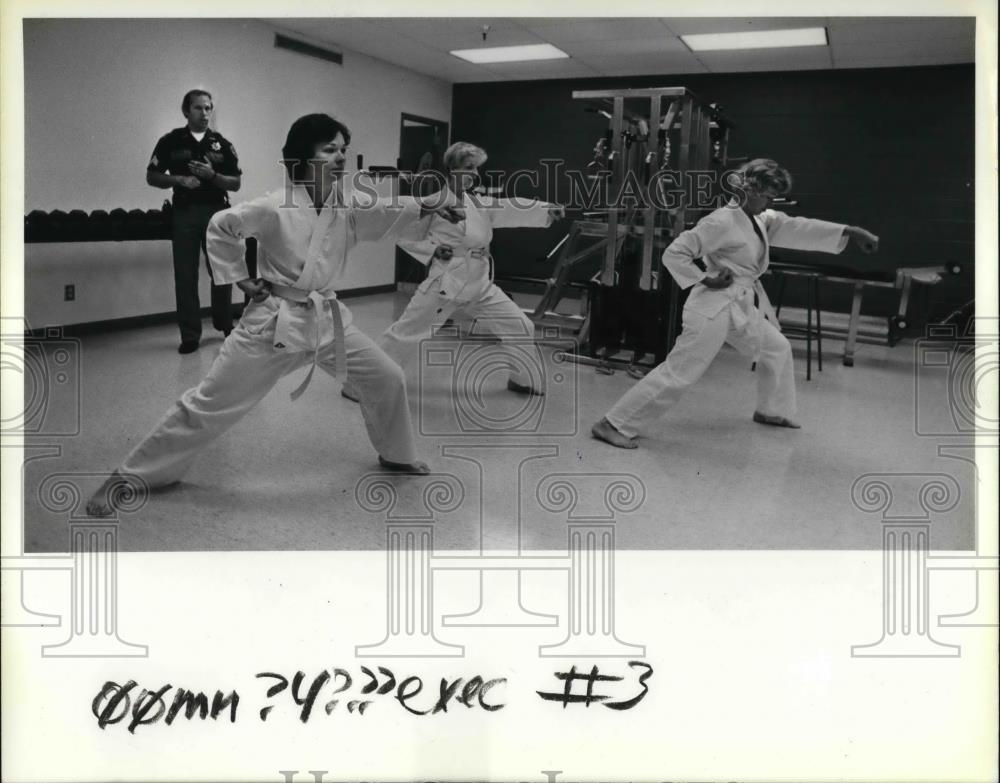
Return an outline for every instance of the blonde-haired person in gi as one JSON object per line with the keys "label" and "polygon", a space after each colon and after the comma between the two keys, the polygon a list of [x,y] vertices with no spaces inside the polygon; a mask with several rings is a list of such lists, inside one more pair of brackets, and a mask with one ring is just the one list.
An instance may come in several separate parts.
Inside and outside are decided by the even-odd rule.
{"label": "blonde-haired person in gi", "polygon": [[[702,376],[725,342],[756,362],[757,400],[753,421],[763,424],[795,428],[796,399],[792,353],[788,340],[782,335],[759,280],[768,267],[770,246],[799,250],[840,253],[851,239],[866,253],[876,252],[879,238],[863,228],[784,214],[770,208],[774,199],[791,191],[792,175],[771,159],[755,159],[743,165],[736,175],[737,198],[703,218],[695,227],[680,234],[663,253],[663,263],[682,289],[693,288],[683,309],[681,334],[667,358],[624,395],[592,429],[593,436],[620,448],[636,448],[638,435],[645,433]],[[704,269],[695,263],[702,258]]]}
{"label": "blonde-haired person in gi", "polygon": [[[565,214],[562,206],[534,200],[497,198],[470,193],[477,181],[477,170],[487,159],[487,152],[469,142],[456,142],[446,150],[443,160],[448,176],[445,196],[454,198],[464,211],[465,219],[456,225],[436,216],[413,225],[401,234],[397,244],[418,261],[430,267],[427,278],[416,291],[402,315],[382,335],[379,346],[404,369],[418,353],[420,341],[431,336],[432,328],[457,315],[476,322],[477,331],[492,333],[502,341],[533,339],[535,325],[524,313],[493,281],[494,264],[489,250],[494,228],[547,227]],[[534,387],[522,369],[511,363],[507,387],[515,393],[542,395],[544,390]],[[359,390],[349,383],[343,387],[343,394],[354,401],[360,398]]]}

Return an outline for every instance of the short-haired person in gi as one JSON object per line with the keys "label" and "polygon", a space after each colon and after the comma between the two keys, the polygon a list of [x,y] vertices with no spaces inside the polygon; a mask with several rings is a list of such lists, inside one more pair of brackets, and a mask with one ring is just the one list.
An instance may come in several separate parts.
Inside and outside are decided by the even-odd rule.
{"label": "short-haired person in gi", "polygon": [[[282,152],[289,176],[285,188],[215,214],[208,228],[208,253],[215,277],[223,284],[236,283],[252,301],[200,385],[184,393],[151,433],[137,445],[87,504],[91,515],[110,514],[114,487],[134,475],[153,488],[179,481],[200,451],[252,409],[285,374],[308,366],[304,380],[292,394],[293,401],[305,390],[317,366],[336,377],[346,374],[361,392],[363,420],[380,465],[386,470],[409,473],[428,473],[428,466],[417,459],[403,372],[374,342],[351,323],[351,313],[337,298],[334,286],[342,276],[350,248],[361,241],[375,241],[398,232],[423,216],[438,215],[457,223],[463,212],[440,198],[426,205],[413,198],[398,198],[395,202],[358,195],[345,199],[342,179],[350,133],[342,123],[323,113],[301,117],[291,126]],[[243,256],[245,238],[257,238],[259,279],[248,279]]]}
{"label": "short-haired person in gi", "polygon": [[[415,293],[400,318],[383,333],[379,344],[404,370],[418,354],[420,342],[430,337],[433,327],[455,316],[474,321],[476,331],[495,335],[502,342],[519,342],[534,337],[534,323],[493,281],[494,266],[490,246],[494,229],[522,227],[544,228],[565,215],[562,206],[525,198],[509,199],[471,193],[478,179],[478,170],[487,159],[487,152],[468,142],[456,142],[445,151],[443,160],[448,176],[444,194],[464,207],[465,220],[455,225],[437,216],[413,225],[399,237],[398,245],[418,261],[429,266],[428,276]],[[523,369],[511,361],[507,389],[523,395],[544,395],[544,390],[535,386]],[[344,384],[343,395],[356,401],[360,395],[351,384]]]}
{"label": "short-haired person in gi", "polygon": [[[172,188],[172,245],[177,315],[181,336],[178,352],[185,354],[198,350],[202,329],[198,286],[201,255],[205,247],[206,230],[212,215],[229,205],[228,191],[238,191],[241,185],[241,173],[235,148],[224,136],[209,127],[214,109],[212,94],[204,90],[194,89],[185,94],[181,107],[188,124],[171,131],[158,140],[147,168],[146,180],[149,185],[163,189]],[[209,275],[212,279],[211,308],[213,326],[227,337],[233,327],[231,285],[216,282],[209,265]]]}
{"label": "short-haired person in gi", "polygon": [[[756,362],[757,400],[753,420],[761,424],[795,428],[796,397],[792,353],[788,340],[782,335],[759,278],[768,267],[770,246],[799,250],[840,253],[851,239],[865,254],[878,250],[878,237],[862,228],[785,214],[770,208],[774,199],[791,191],[792,175],[771,159],[756,159],[744,164],[736,174],[734,185],[739,197],[703,218],[695,227],[678,235],[663,254],[663,262],[681,288],[692,288],[682,313],[682,331],[666,360],[623,395],[592,429],[593,436],[620,448],[636,448],[638,435],[644,434],[704,373],[725,342]],[[702,258],[704,268],[695,263]]]}

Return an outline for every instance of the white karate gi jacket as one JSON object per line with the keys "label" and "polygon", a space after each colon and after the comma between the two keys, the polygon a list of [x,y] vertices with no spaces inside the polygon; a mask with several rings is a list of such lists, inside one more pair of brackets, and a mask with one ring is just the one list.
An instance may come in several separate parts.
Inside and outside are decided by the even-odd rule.
{"label": "white karate gi jacket", "polygon": [[[249,278],[244,258],[246,237],[253,236],[258,240],[258,276],[276,285],[275,295],[250,307],[263,307],[271,311],[257,327],[263,327],[272,318],[276,319],[275,348],[290,350],[313,351],[335,339],[352,320],[351,312],[335,298],[334,282],[342,276],[349,248],[362,241],[376,241],[390,233],[397,233],[420,217],[420,204],[413,198],[399,198],[397,207],[388,200],[378,200],[358,194],[348,197],[346,206],[336,206],[336,189],[318,214],[307,191],[300,184],[218,212],[212,219],[207,230],[207,251],[216,284],[234,283]],[[283,295],[280,286],[295,290]]]}
{"label": "white karate gi jacket", "polygon": [[[726,340],[760,363],[757,375],[758,397],[756,410],[764,415],[790,418],[795,413],[795,389],[791,350],[786,339],[779,334],[778,325],[759,280],[768,267],[770,245],[794,249],[838,253],[846,246],[845,225],[798,217],[771,210],[751,218],[734,202],[707,215],[692,229],[682,232],[664,252],[663,263],[682,289],[694,287],[687,300],[683,315],[684,329],[666,360],[626,393],[606,414],[607,420],[622,433],[631,438],[646,432],[655,420],[664,414],[703,373]],[[732,271],[733,283],[725,289],[713,289],[697,283],[725,269]],[[704,259],[705,271],[693,262],[698,258]],[[752,220],[756,220],[764,241],[754,229]],[[759,307],[754,307],[754,293],[759,296]],[[763,318],[768,313],[770,325]]]}
{"label": "white karate gi jacket", "polygon": [[[662,261],[682,290],[695,285],[684,306],[711,319],[727,307],[731,309],[734,327],[738,329],[758,316],[754,315],[753,293],[758,295],[760,312],[777,327],[777,322],[759,279],[768,268],[770,246],[799,250],[839,253],[846,247],[848,238],[844,232],[845,225],[821,220],[790,216],[780,211],[766,210],[756,217],[749,217],[735,202],[716,210],[703,218],[692,229],[682,232],[663,253]],[[728,268],[733,275],[733,284],[723,289],[713,289],[697,283]],[[765,241],[761,241],[750,220],[756,220]],[[704,271],[693,262],[701,257],[706,267]]]}
{"label": "white karate gi jacket", "polygon": [[[476,301],[484,294],[492,283],[492,261],[489,248],[494,228],[523,227],[548,227],[552,222],[548,210],[552,205],[545,202],[523,199],[502,199],[465,193],[460,199],[465,211],[465,219],[454,224],[436,215],[412,225],[403,232],[397,244],[422,264],[430,266],[427,285],[432,281],[448,298],[463,301]],[[449,262],[433,256],[438,245],[450,245],[455,253]]]}

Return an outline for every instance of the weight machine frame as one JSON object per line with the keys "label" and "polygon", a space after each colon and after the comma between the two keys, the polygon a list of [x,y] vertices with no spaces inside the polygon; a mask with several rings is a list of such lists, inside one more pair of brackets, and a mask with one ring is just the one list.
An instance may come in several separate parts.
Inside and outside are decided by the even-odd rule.
{"label": "weight machine frame", "polygon": [[[709,104],[684,87],[573,91],[573,98],[589,102],[598,112],[609,118],[610,126],[603,139],[597,142],[595,164],[602,160],[602,151],[607,152],[606,169],[599,166],[595,176],[607,178],[611,199],[605,214],[585,213],[584,219],[574,220],[568,233],[549,255],[559,254],[542,298],[529,315],[536,325],[571,328],[589,352],[566,357],[605,368],[613,364],[643,365],[646,354],[653,353],[653,366],[663,360],[676,338],[680,290],[659,264],[659,255],[679,233],[695,223],[707,207],[689,203],[690,180],[700,171],[722,173],[730,162],[728,144],[732,124],[715,105]],[[609,347],[594,344],[594,297],[605,291],[624,288],[669,296],[666,332],[656,345],[639,345],[631,362],[614,357]],[[600,271],[591,279],[586,315],[565,315],[555,310],[569,288],[580,286],[570,280],[573,268],[598,252],[602,257]],[[646,189],[643,206],[624,207],[618,200],[629,178]],[[641,242],[637,273],[625,269],[623,251],[629,237]],[[675,208],[671,208],[660,171],[669,172],[668,180],[679,181],[684,194]],[[581,249],[583,238],[599,240]],[[658,188],[659,199],[650,198],[651,187]]]}

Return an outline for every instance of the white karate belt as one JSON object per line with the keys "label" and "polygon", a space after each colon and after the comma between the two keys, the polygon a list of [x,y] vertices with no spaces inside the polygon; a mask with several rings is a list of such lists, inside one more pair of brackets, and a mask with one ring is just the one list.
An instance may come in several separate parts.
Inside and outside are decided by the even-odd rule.
{"label": "white karate belt", "polygon": [[[753,317],[753,310],[758,309],[761,318],[767,318],[780,331],[776,317],[761,283],[758,279],[740,277],[735,279],[732,284],[732,288],[741,288],[745,290],[738,297],[731,300],[730,311],[733,327],[738,330],[742,330],[749,326],[748,331],[754,346],[752,361],[758,363],[762,349],[762,337],[759,321]],[[751,297],[746,309],[742,308],[739,299],[747,296],[752,297],[755,293],[760,304],[755,308]]]}
{"label": "white karate belt", "polygon": [[485,256],[490,256],[488,247],[482,247],[470,248],[461,247],[453,249],[453,257],[462,257],[481,258]]}
{"label": "white karate belt", "polygon": [[458,247],[453,249],[453,254],[452,259],[459,258],[473,258],[477,259],[486,257],[488,259],[490,271],[490,279],[492,279],[493,264],[493,260],[488,247],[480,247],[472,248]]}
{"label": "white karate belt", "polygon": [[[467,248],[463,247],[453,248],[453,255],[448,264],[459,258],[468,258],[477,259],[486,258],[488,262],[488,279],[492,283],[494,272],[494,263],[488,247]],[[469,285],[474,281],[468,278],[459,291],[454,294],[451,298],[457,300]],[[447,274],[447,264],[443,273]]]}
{"label": "white karate belt", "polygon": [[[335,378],[342,382],[346,376],[346,353],[344,337],[344,327],[338,301],[335,293],[323,294],[316,291],[307,291],[275,283],[269,283],[271,294],[283,300],[310,305],[313,311],[313,320],[315,327],[312,350],[313,356],[311,365],[303,381],[291,394],[291,400],[296,400],[300,397],[311,382],[317,364],[322,332],[323,320],[326,316],[325,302],[329,301],[334,337],[335,367]],[[291,337],[289,312],[287,302],[283,301],[280,305],[275,330],[273,344],[276,349],[283,349],[289,345]]]}

